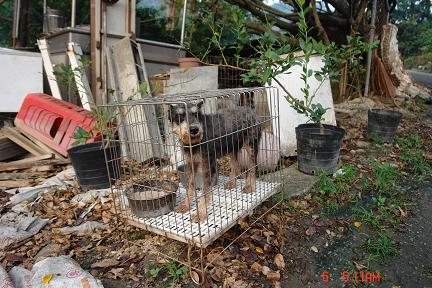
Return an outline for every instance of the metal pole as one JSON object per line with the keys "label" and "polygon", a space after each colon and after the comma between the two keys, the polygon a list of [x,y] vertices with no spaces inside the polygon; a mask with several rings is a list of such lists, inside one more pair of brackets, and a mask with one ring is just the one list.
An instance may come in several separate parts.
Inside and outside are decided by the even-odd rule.
{"label": "metal pole", "polygon": [[377,0],[373,0],[372,15],[370,31],[369,38],[369,45],[367,59],[367,63],[366,80],[365,84],[364,97],[367,97],[368,95],[371,70],[372,50],[370,46],[373,41],[375,33],[375,24],[376,16],[377,4]]}
{"label": "metal pole", "polygon": [[73,28],[75,27],[76,5],[76,0],[72,0],[71,16],[71,27]]}
{"label": "metal pole", "polygon": [[180,45],[183,46],[184,40],[185,29],[186,15],[187,4],[187,0],[184,0],[184,4],[183,11],[181,34]]}

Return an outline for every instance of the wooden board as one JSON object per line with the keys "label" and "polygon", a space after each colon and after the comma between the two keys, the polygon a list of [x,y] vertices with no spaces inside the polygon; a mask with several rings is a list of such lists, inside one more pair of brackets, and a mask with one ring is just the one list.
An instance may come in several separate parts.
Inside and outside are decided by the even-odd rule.
{"label": "wooden board", "polygon": [[15,129],[28,138],[43,150],[46,154],[53,153],[57,159],[66,160],[67,158],[62,155],[37,139],[32,135],[29,133],[17,127]]}
{"label": "wooden board", "polygon": [[30,140],[21,134],[16,128],[4,127],[2,130],[3,134],[18,145],[20,146],[32,154],[36,156],[38,156],[46,154],[46,152],[41,148]]}
{"label": "wooden board", "polygon": [[[281,186],[280,183],[257,181],[256,185],[257,189],[251,193],[242,193],[240,188],[245,186],[245,180],[241,179],[237,179],[237,188],[230,190],[223,189],[224,183],[228,181],[228,178],[224,176],[219,176],[218,183],[212,188],[213,200],[207,209],[208,213],[208,219],[199,223],[193,223],[190,217],[196,213],[196,206],[192,204],[192,209],[184,214],[173,212],[154,218],[141,218],[134,215],[127,206],[127,199],[123,197],[121,203],[123,203],[122,214],[127,220],[129,224],[175,240],[187,243],[192,243],[199,247],[206,247],[236,224],[237,220],[251,214],[255,208],[277,192]],[[178,205],[185,196],[186,190],[181,185],[177,192],[177,197],[176,202]]]}

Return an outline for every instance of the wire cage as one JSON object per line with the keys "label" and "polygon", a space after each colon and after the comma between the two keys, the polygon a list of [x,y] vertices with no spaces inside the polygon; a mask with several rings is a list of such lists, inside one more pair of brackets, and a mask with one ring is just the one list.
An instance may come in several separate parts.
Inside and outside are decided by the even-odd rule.
{"label": "wire cage", "polygon": [[[110,116],[112,120],[102,134],[105,147],[107,163],[115,206],[118,215],[129,224],[187,244],[201,250],[201,261],[204,249],[236,224],[238,220],[252,214],[255,208],[278,192],[281,185],[281,178],[278,169],[280,153],[279,132],[279,102],[277,88],[237,88],[153,97],[108,105],[104,105],[102,114]],[[274,196],[276,204],[282,201],[283,193]],[[204,269],[202,264],[198,270]]]}

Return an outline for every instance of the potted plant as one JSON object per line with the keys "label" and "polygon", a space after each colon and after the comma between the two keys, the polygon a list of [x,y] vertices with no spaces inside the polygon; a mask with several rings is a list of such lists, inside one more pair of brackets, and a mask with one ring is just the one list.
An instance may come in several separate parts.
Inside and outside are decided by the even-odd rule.
{"label": "potted plant", "polygon": [[[345,133],[344,129],[331,125],[323,124],[325,112],[329,109],[323,107],[315,98],[320,87],[332,72],[331,65],[325,65],[316,72],[310,65],[311,59],[315,53],[324,56],[324,62],[328,64],[331,55],[328,47],[324,46],[322,42],[318,42],[309,35],[310,31],[306,22],[306,15],[311,8],[304,8],[305,0],[295,0],[299,8],[297,13],[299,20],[298,24],[299,32],[298,48],[290,43],[282,31],[277,37],[271,32],[267,32],[258,39],[257,49],[259,58],[253,61],[251,68],[243,77],[245,81],[256,81],[270,85],[275,82],[285,94],[284,98],[295,111],[307,117],[309,123],[299,125],[295,128],[297,144],[298,166],[300,171],[310,174],[315,174],[319,172],[330,174],[336,171],[342,139]],[[301,69],[301,80],[303,84],[301,89],[302,99],[294,97],[280,80],[278,76],[291,73],[290,69],[297,66]],[[319,83],[316,89],[312,89],[310,83],[311,77],[315,78]]]}
{"label": "potted plant", "polygon": [[[107,143],[102,143],[102,137],[105,139],[115,139],[112,134],[116,134],[116,128],[115,124],[116,118],[116,111],[113,109],[101,109],[95,105],[91,105],[91,111],[93,118],[93,124],[89,130],[85,130],[77,125],[75,133],[71,136],[75,140],[67,151],[70,158],[76,174],[78,182],[83,190],[110,188],[110,183],[109,179],[115,179],[120,176],[121,171],[118,169],[120,161],[120,145],[119,141],[110,141]],[[62,84],[69,86],[76,85],[77,89],[85,92],[86,94],[91,95],[90,91],[87,91],[86,87],[77,83],[74,78],[82,78],[86,69],[92,63],[86,58],[82,58],[82,65],[73,69],[69,65],[61,64],[58,70],[54,72],[57,80]],[[144,85],[138,89],[148,89]]]}
{"label": "potted plant", "polygon": [[[113,126],[114,114],[103,111],[96,107],[92,107],[92,112],[94,120],[91,130],[87,131],[78,126],[72,137],[75,141],[70,149],[68,149],[68,154],[70,158],[76,174],[78,182],[83,190],[110,188],[110,183],[109,179],[116,179],[121,173],[118,168],[120,165],[121,150],[119,141],[104,143],[101,140],[102,134],[115,133],[116,129],[111,126]],[[108,134],[106,139],[112,139]]]}

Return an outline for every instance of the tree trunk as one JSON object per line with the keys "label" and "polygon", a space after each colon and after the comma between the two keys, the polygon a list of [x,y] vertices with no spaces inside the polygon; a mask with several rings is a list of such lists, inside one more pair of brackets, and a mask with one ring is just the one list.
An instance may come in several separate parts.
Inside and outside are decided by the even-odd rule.
{"label": "tree trunk", "polygon": [[19,20],[19,27],[18,40],[17,47],[25,47],[27,46],[28,32],[28,20],[29,4],[29,0],[22,0],[21,4],[21,8]]}

